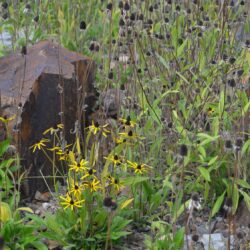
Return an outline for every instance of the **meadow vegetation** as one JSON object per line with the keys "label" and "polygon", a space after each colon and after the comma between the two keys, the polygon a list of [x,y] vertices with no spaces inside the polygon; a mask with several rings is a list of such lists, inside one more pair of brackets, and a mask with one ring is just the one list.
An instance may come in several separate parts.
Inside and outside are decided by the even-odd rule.
{"label": "meadow vegetation", "polygon": [[[250,95],[249,77],[250,57],[249,14],[247,1],[188,0],[184,1],[158,0],[111,0],[63,0],[17,1],[1,1],[1,17],[0,32],[8,33],[11,39],[7,45],[3,38],[0,42],[0,57],[15,51],[26,51],[30,45],[45,39],[52,40],[69,49],[91,57],[97,64],[95,87],[100,95],[95,110],[87,127],[82,130],[75,129],[75,142],[67,145],[61,135],[64,125],[60,124],[43,132],[40,140],[29,149],[34,153],[38,151],[48,157],[53,166],[54,188],[53,197],[57,200],[58,208],[54,213],[47,213],[43,219],[26,206],[20,206],[20,184],[27,177],[18,154],[7,158],[10,139],[0,142],[0,245],[4,238],[5,249],[47,249],[46,240],[57,242],[59,249],[122,249],[131,234],[138,232],[144,233],[143,249],[182,249],[187,235],[193,236],[186,244],[194,244],[199,238],[195,229],[195,216],[199,215],[208,226],[220,213],[227,218],[230,245],[230,235],[236,235],[235,216],[239,203],[244,202],[250,211],[249,180],[250,159],[249,120]],[[109,109],[105,107],[106,95],[112,88],[118,100],[114,105],[115,115],[109,115]],[[58,173],[58,164],[65,166],[69,171],[64,177],[65,188],[54,178]],[[9,121],[7,117],[1,117],[1,122],[7,125]],[[243,237],[241,246],[248,247]]]}

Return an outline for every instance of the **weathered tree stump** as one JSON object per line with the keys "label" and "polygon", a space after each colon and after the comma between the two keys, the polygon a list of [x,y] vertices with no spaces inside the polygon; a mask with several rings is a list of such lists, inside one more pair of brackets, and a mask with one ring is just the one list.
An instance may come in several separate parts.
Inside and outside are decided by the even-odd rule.
{"label": "weathered tree stump", "polygon": [[[29,169],[29,176],[42,177],[34,179],[30,178],[29,183],[29,192],[32,197],[37,190],[42,191],[48,186],[44,182],[41,172],[43,176],[52,176],[52,165],[40,150],[32,154],[30,147],[41,139],[45,130],[62,122],[64,125],[64,137],[68,144],[74,141],[75,135],[70,132],[74,130],[76,121],[79,120],[81,125],[88,117],[82,117],[84,107],[88,104],[86,112],[87,116],[91,111],[91,107],[94,103],[96,94],[93,85],[95,70],[95,65],[92,60],[79,54],[63,48],[58,45],[48,41],[43,41],[27,49],[27,53],[14,54],[0,59],[0,80],[1,102],[1,115],[5,115],[9,116],[16,115],[15,119],[10,124],[8,131],[12,130],[13,140],[20,154],[22,164],[26,170]],[[47,179],[47,183],[51,184],[51,180]],[[0,139],[4,138],[3,132]]]}

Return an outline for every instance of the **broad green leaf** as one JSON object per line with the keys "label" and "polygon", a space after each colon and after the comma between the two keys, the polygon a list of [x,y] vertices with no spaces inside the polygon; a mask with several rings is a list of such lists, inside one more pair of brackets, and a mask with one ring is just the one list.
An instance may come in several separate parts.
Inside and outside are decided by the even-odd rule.
{"label": "broad green leaf", "polygon": [[250,213],[250,196],[245,192],[241,190],[238,191],[243,195],[244,199],[245,202]]}
{"label": "broad green leaf", "polygon": [[134,185],[142,182],[145,181],[149,180],[149,177],[137,176],[130,176],[132,177],[128,177],[124,179],[124,185],[127,186]]}
{"label": "broad green leaf", "polygon": [[241,151],[241,156],[244,156],[246,152],[247,152],[250,147],[250,140],[247,140],[244,144]]}
{"label": "broad green leaf", "polygon": [[177,57],[181,56],[181,55],[183,52],[187,44],[188,40],[187,38],[178,48],[177,51]]}
{"label": "broad green leaf", "polygon": [[218,158],[218,156],[213,157],[208,163],[208,166],[210,166],[214,164]]}
{"label": "broad green leaf", "polygon": [[239,192],[238,188],[236,184],[234,184],[234,189],[232,191],[232,211],[234,215],[238,207],[239,197]]}
{"label": "broad green leaf", "polygon": [[211,217],[212,217],[218,212],[221,207],[222,203],[223,203],[226,192],[225,190],[224,193],[222,195],[218,197],[214,205],[212,210]]}
{"label": "broad green leaf", "polygon": [[204,179],[209,182],[211,181],[210,177],[210,173],[206,168],[202,167],[198,167],[199,170]]}
{"label": "broad green leaf", "polygon": [[244,180],[240,179],[236,179],[236,183],[242,187],[245,188],[250,189],[250,184]]}

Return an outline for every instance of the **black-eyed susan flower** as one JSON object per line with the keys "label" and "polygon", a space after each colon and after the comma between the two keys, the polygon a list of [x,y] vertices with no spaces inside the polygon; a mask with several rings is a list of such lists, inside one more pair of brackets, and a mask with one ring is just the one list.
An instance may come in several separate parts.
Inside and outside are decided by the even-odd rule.
{"label": "black-eyed susan flower", "polygon": [[59,161],[68,161],[69,159],[69,151],[67,150],[63,151],[61,148],[59,151],[58,150],[56,154],[59,156]]}
{"label": "black-eyed susan flower", "polygon": [[46,143],[50,141],[47,139],[41,139],[41,140],[37,142],[29,148],[34,150],[32,152],[34,153],[37,149],[40,150],[44,148],[45,146],[46,148]]}
{"label": "black-eyed susan flower", "polygon": [[80,172],[88,170],[87,169],[88,160],[87,162],[85,159],[82,159],[79,161],[74,160],[69,166],[70,168],[68,169],[76,172]]}
{"label": "black-eyed susan flower", "polygon": [[121,188],[125,187],[124,186],[122,182],[122,181],[119,180],[119,178],[116,178],[112,177],[111,180],[110,185],[114,187],[115,190],[119,192]]}
{"label": "black-eyed susan flower", "polygon": [[48,133],[52,135],[55,134],[62,129],[63,129],[63,124],[56,124],[58,125],[54,125],[54,126],[49,128],[43,132],[43,135],[49,134]]}
{"label": "black-eyed susan flower", "polygon": [[144,164],[140,164],[135,162],[127,161],[129,165],[129,166],[133,168],[135,173],[138,174],[142,174],[148,172],[148,171],[150,168],[148,165]]}
{"label": "black-eyed susan flower", "polygon": [[11,121],[15,118],[15,115],[12,116],[8,118],[7,116],[1,117],[0,115],[0,121],[1,121],[6,124]]}
{"label": "black-eyed susan flower", "polygon": [[105,159],[112,162],[114,165],[114,166],[119,165],[122,163],[122,158],[116,154],[115,155],[107,156],[109,157],[104,157],[104,159]]}
{"label": "black-eyed susan flower", "polygon": [[85,201],[84,199],[80,200],[79,200],[76,198],[71,197],[71,194],[70,196],[67,192],[66,197],[62,196],[60,196],[60,198],[62,201],[60,202],[63,207],[64,205],[64,209],[70,208],[72,210],[75,208],[73,207],[79,208],[83,206],[81,204]]}
{"label": "black-eyed susan flower", "polygon": [[84,188],[84,185],[76,181],[72,180],[70,186],[70,188],[69,193],[75,195],[73,196],[79,198]]}
{"label": "black-eyed susan flower", "polygon": [[107,134],[111,132],[107,129],[106,128],[108,125],[109,124],[101,125],[97,122],[92,121],[92,125],[87,128],[89,128],[89,132],[90,130],[95,136],[98,132],[102,132],[100,133],[105,137],[107,137]]}
{"label": "black-eyed susan flower", "polygon": [[133,139],[141,139],[136,133],[131,130],[130,130],[126,132],[123,132],[119,133],[120,137],[121,140],[128,139],[132,140]]}
{"label": "black-eyed susan flower", "polygon": [[92,181],[85,184],[84,185],[88,188],[89,188],[91,192],[95,192],[99,189],[101,189],[100,182],[100,181],[94,178]]}
{"label": "black-eyed susan flower", "polygon": [[208,115],[212,115],[214,113],[214,109],[210,107],[209,106],[207,113]]}
{"label": "black-eyed susan flower", "polygon": [[98,178],[93,174],[97,171],[96,170],[91,168],[91,169],[86,170],[85,176],[84,174],[81,178],[83,180],[89,177],[92,178]]}
{"label": "black-eyed susan flower", "polygon": [[124,126],[127,127],[133,127],[131,128],[135,127],[136,123],[137,122],[132,121],[129,115],[126,119],[121,118],[119,119]]}

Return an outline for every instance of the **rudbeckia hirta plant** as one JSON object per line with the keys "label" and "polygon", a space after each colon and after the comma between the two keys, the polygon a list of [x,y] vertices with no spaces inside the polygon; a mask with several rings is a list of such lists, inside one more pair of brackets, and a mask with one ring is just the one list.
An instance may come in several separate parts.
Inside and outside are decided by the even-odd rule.
{"label": "rudbeckia hirta plant", "polygon": [[101,132],[101,134],[105,137],[107,137],[107,134],[111,132],[107,129],[106,128],[108,125],[109,124],[101,125],[97,122],[92,121],[92,125],[88,127],[90,132],[91,132],[95,135],[100,132]]}
{"label": "rudbeckia hirta plant", "polygon": [[69,166],[70,168],[68,169],[72,171],[79,172],[86,171],[87,169],[88,160],[87,162],[85,159],[81,159],[80,161],[74,160]]}
{"label": "rudbeckia hirta plant", "polygon": [[47,139],[41,139],[41,140],[31,146],[30,149],[32,149],[33,154],[37,149],[40,150],[44,148],[45,146],[46,148],[46,143],[50,141]]}
{"label": "rudbeckia hirta plant", "polygon": [[74,208],[78,208],[82,207],[82,202],[83,204],[85,200],[84,199],[80,200],[77,199],[72,197],[72,196],[67,193],[66,196],[67,197],[61,196],[60,197],[61,201],[61,205],[64,206],[64,209],[70,208],[72,211]]}
{"label": "rudbeckia hirta plant", "polygon": [[134,173],[136,174],[140,174],[147,173],[149,170],[150,168],[151,167],[145,164],[140,164],[135,162],[127,161],[127,162],[131,168],[132,167],[134,169]]}

